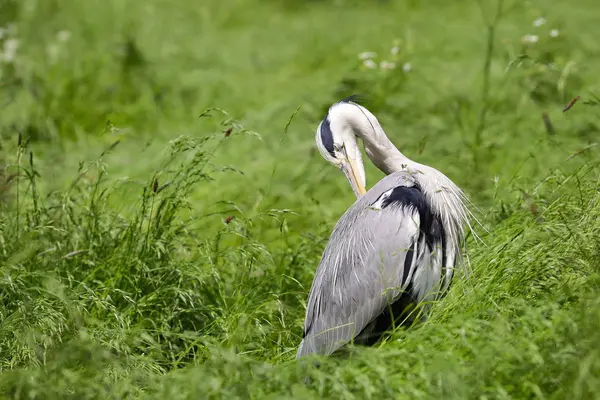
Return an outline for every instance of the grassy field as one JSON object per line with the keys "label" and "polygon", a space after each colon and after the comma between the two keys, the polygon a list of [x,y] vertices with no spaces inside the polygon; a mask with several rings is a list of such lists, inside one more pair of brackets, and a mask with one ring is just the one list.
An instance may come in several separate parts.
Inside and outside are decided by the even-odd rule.
{"label": "grassy field", "polygon": [[[595,1],[369,1],[222,0],[218,2],[168,1],[0,0],[0,396],[10,399],[170,398],[280,398],[600,399],[600,172],[597,143],[600,132],[600,24],[600,10]],[[293,361],[301,336],[306,300],[314,272],[334,224],[355,198],[343,175],[317,154],[313,133],[331,103],[358,93],[404,155],[440,169],[465,190],[479,210],[481,244],[468,238],[472,276],[457,278],[448,296],[434,306],[426,323],[400,330],[376,347],[359,349],[350,359],[331,357],[314,370],[311,361]],[[373,165],[366,165],[368,188],[383,176]],[[364,51],[377,53],[369,62],[359,57]],[[577,95],[581,98],[565,113],[562,109]]]}

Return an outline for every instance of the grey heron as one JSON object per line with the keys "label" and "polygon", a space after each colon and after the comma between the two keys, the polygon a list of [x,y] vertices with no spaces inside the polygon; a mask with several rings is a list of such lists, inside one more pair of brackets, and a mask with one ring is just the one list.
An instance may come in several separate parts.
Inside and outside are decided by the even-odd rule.
{"label": "grey heron", "polygon": [[[328,355],[350,342],[358,344],[373,344],[388,330],[396,324],[405,311],[419,302],[437,299],[447,291],[457,265],[463,261],[464,231],[465,223],[470,229],[468,200],[463,191],[441,172],[431,167],[412,161],[401,153],[387,137],[376,117],[364,107],[350,100],[344,100],[331,106],[325,119],[319,124],[316,134],[317,147],[323,157],[343,171],[357,197],[356,202],[344,213],[335,226],[322,256],[309,292],[302,340],[298,349],[297,358],[313,353]],[[374,164],[387,175],[366,192],[365,173],[357,138],[362,140],[367,155]]]}

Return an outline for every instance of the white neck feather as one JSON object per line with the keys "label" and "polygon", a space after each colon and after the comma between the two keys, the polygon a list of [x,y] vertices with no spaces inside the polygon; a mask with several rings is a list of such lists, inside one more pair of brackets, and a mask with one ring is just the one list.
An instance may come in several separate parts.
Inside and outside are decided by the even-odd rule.
{"label": "white neck feather", "polygon": [[367,109],[359,105],[351,103],[342,103],[337,105],[330,112],[334,116],[336,120],[345,122],[346,128],[352,131],[352,135],[358,136],[364,143],[366,153],[371,160],[380,170],[389,175],[394,172],[402,170],[406,166],[415,166],[419,165],[402,154],[390,140],[386,135],[376,117]]}

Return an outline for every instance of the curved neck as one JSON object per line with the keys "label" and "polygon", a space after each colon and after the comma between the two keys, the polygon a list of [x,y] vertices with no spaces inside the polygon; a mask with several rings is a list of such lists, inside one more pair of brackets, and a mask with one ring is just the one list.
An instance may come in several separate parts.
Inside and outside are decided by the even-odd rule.
{"label": "curved neck", "polygon": [[360,108],[360,113],[355,108],[354,112],[347,114],[349,126],[355,135],[363,141],[367,155],[377,168],[388,175],[392,173],[403,169],[403,165],[409,165],[416,164],[411,160],[403,155],[389,139],[375,116],[364,107],[357,105],[352,106]]}

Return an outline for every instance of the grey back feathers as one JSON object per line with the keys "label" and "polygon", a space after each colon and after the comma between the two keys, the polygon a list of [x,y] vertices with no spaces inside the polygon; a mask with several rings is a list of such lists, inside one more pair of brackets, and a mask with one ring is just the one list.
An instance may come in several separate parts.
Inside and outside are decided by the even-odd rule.
{"label": "grey back feathers", "polygon": [[[391,326],[398,313],[406,308],[406,304],[436,298],[440,289],[444,291],[449,285],[457,259],[460,255],[460,239],[462,235],[462,218],[453,218],[453,214],[432,206],[431,192],[423,189],[418,175],[407,171],[399,171],[386,176],[351,206],[336,224],[316,272],[309,295],[302,341],[298,350],[297,357],[313,353],[329,355],[349,342],[370,343],[378,339],[385,330]],[[455,195],[452,189],[446,196]]]}

